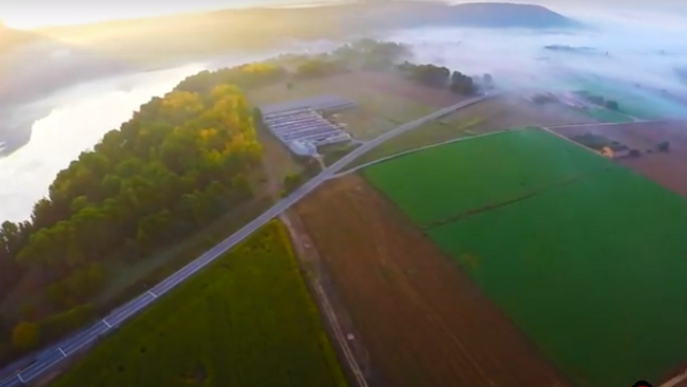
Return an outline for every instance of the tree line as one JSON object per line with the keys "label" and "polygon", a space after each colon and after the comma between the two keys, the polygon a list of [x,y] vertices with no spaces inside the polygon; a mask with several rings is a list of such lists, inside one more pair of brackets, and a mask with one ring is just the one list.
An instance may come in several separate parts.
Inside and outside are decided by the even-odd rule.
{"label": "tree line", "polygon": [[[48,304],[41,312],[26,312],[23,321],[0,324],[16,350],[27,350],[83,324],[95,312],[91,302],[108,280],[107,260],[140,261],[152,252],[199,229],[220,215],[252,198],[251,177],[262,168],[262,148],[257,140],[253,119],[253,110],[238,87],[257,87],[278,81],[285,77],[287,71],[275,65],[253,64],[210,72],[205,71],[185,79],[175,89],[164,96],[151,99],[117,130],[109,131],[92,150],[84,152],[55,178],[49,188],[49,194],[35,204],[29,220],[17,223],[5,222],[0,226],[0,276],[5,294],[17,284],[18,280],[30,272],[38,278],[41,291]],[[47,318],[44,310],[53,311]]]}
{"label": "tree line", "polygon": [[405,61],[395,66],[396,68],[406,78],[422,84],[429,87],[442,88],[447,88],[456,94],[471,95],[477,93],[482,88],[491,88],[493,84],[493,80],[490,74],[484,74],[482,78],[476,81],[473,77],[464,74],[458,71],[452,71],[447,67],[430,64],[415,64]]}

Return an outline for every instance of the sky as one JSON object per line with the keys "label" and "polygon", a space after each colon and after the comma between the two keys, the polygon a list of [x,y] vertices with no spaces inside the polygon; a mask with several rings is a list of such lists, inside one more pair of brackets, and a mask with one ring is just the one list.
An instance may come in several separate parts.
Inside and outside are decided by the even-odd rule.
{"label": "sky", "polygon": [[110,20],[136,18],[199,11],[207,11],[228,8],[284,3],[288,4],[302,2],[298,0],[168,0],[123,0],[117,1],[89,0],[13,0],[11,1],[0,1],[0,19],[6,26],[22,29],[27,29],[50,25],[60,25],[81,24],[105,21]]}
{"label": "sky", "polygon": [[[276,4],[285,4],[311,2],[332,2],[337,0],[169,0],[121,0],[117,1],[101,0],[9,0],[0,2],[0,21],[13,28],[27,29],[50,25],[59,25],[80,24],[104,21],[198,11],[206,11],[226,8]],[[648,10],[687,14],[687,7],[682,0],[606,0],[602,1],[588,0],[502,0],[512,2],[541,4],[560,12],[589,12],[599,8],[599,4],[614,13],[635,12]],[[452,2],[457,3],[466,1],[457,0]]]}

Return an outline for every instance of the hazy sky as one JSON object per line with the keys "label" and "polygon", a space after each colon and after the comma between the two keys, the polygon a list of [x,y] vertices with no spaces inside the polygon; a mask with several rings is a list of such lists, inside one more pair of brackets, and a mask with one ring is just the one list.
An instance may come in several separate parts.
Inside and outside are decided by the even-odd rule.
{"label": "hazy sky", "polygon": [[16,28],[32,28],[47,25],[56,25],[79,24],[109,20],[142,17],[186,12],[212,10],[233,7],[242,7],[256,5],[286,3],[296,3],[300,0],[165,0],[125,0],[115,1],[91,0],[0,0],[0,19],[4,24]]}
{"label": "hazy sky", "polygon": [[[132,18],[185,12],[211,10],[232,7],[242,7],[254,5],[302,3],[309,2],[330,2],[338,0],[176,0],[122,0],[116,1],[106,0],[1,0],[0,5],[0,18],[6,25],[17,28],[31,28],[47,25],[81,24],[116,19]],[[599,9],[600,4],[612,10],[612,14],[652,9],[658,11],[657,7],[674,12],[680,9],[687,15],[687,8],[684,4],[684,0],[606,0],[602,1],[586,0],[503,0],[511,2],[543,4],[559,12],[572,11],[591,12]],[[453,2],[467,2],[458,0]]]}

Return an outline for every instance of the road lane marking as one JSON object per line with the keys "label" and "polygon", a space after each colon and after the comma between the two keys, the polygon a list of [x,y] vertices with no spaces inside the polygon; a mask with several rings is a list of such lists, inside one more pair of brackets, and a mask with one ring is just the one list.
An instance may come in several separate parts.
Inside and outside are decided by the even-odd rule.
{"label": "road lane marking", "polygon": [[60,347],[58,347],[59,350],[64,357],[67,357],[67,355],[64,350]]}
{"label": "road lane marking", "polygon": [[112,328],[112,326],[104,319],[102,319],[102,321],[108,328]]}
{"label": "road lane marking", "polygon": [[24,384],[25,382],[25,381],[21,375],[21,373],[17,373],[17,376],[21,383]]}
{"label": "road lane marking", "polygon": [[148,290],[147,293],[151,295],[153,298],[157,298],[158,296],[154,293],[152,291]]}

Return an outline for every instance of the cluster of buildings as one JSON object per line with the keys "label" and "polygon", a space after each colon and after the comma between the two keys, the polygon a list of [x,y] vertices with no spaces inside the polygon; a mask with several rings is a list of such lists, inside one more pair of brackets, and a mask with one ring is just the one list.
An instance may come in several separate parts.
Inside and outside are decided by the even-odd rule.
{"label": "cluster of buildings", "polygon": [[269,130],[286,146],[295,154],[301,156],[314,156],[317,152],[317,146],[347,142],[351,140],[350,134],[343,130],[344,126],[327,119],[325,115],[356,107],[356,103],[334,95],[326,95],[317,97],[264,106],[261,107],[264,122]]}

